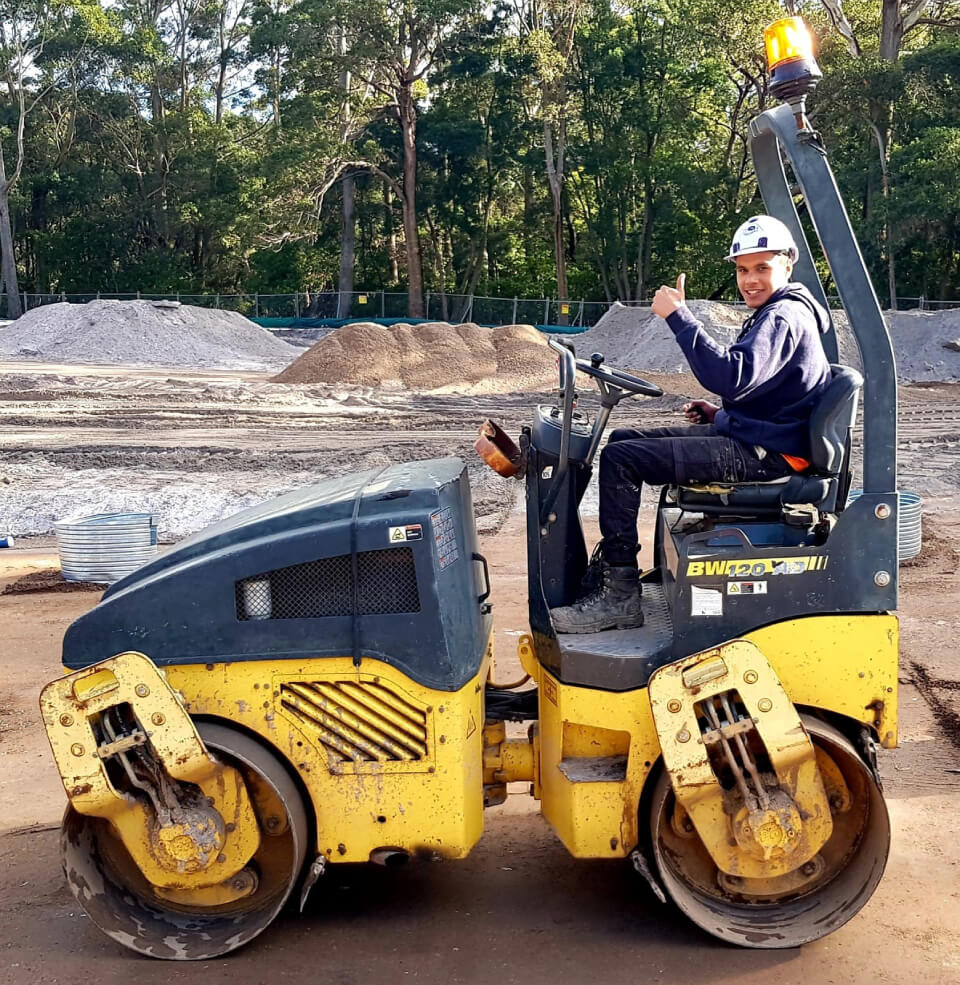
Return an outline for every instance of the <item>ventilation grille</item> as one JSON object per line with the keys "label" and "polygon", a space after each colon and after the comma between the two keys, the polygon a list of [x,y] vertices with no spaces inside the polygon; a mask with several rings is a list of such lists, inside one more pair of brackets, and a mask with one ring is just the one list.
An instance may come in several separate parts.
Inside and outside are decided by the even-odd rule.
{"label": "ventilation grille", "polygon": [[281,706],[307,731],[313,734],[335,760],[342,762],[417,762],[427,758],[427,732],[426,711],[413,705],[382,683],[350,681],[322,682],[293,682],[281,685]]}
{"label": "ventilation grille", "polygon": [[[353,593],[351,555],[347,554],[285,567],[244,579],[236,583],[236,610],[238,620],[293,619],[352,615],[353,609]],[[409,546],[358,553],[357,557],[359,581],[359,615],[420,612],[420,603],[413,552]]]}

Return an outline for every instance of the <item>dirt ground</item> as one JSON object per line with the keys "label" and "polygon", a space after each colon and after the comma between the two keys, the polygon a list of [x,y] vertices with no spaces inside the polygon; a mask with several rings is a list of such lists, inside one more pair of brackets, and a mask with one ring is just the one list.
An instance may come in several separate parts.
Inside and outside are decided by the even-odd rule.
{"label": "dirt ground", "polygon": [[[37,698],[41,685],[59,673],[59,644],[66,626],[98,600],[98,592],[56,592],[50,574],[35,578],[34,590],[0,596],[0,985],[57,982],[87,976],[103,982],[213,981],[371,983],[580,983],[693,982],[793,983],[960,982],[960,854],[956,833],[960,802],[960,447],[960,385],[927,385],[901,389],[900,485],[924,496],[924,552],[901,568],[901,747],[880,757],[895,832],[887,873],[872,901],[849,925],[821,942],[787,952],[746,952],[721,944],[657,901],[626,864],[569,859],[520,786],[504,806],[487,811],[485,836],[469,859],[458,863],[414,863],[404,868],[334,867],[317,888],[303,916],[285,915],[252,945],[227,959],[186,966],[141,960],[95,930],[63,885],[56,833],[65,798],[39,721]],[[0,592],[29,573],[58,567],[46,520],[65,507],[92,512],[113,508],[169,510],[160,528],[175,537],[260,498],[344,469],[453,453],[472,462],[472,435],[483,416],[494,415],[514,435],[531,414],[531,394],[489,398],[389,393],[328,387],[276,387],[257,374],[197,374],[0,365],[0,535],[33,518],[38,535],[0,553]],[[498,677],[516,673],[515,640],[527,628],[519,485],[472,466],[471,479],[493,585]],[[669,394],[658,401],[629,401],[615,413],[614,424],[668,423],[697,389],[689,377],[656,377]],[[587,495],[585,524],[595,536],[595,499]],[[647,504],[641,521],[649,527],[654,511]]]}

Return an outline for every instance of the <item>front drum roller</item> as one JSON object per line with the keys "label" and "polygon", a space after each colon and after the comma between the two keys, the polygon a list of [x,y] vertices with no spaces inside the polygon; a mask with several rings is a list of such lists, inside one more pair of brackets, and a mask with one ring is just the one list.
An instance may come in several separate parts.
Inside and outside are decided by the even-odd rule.
{"label": "front drum roller", "polygon": [[795,873],[770,879],[735,879],[720,872],[676,801],[668,772],[664,769],[654,789],[650,817],[653,855],[665,889],[682,912],[705,931],[725,941],[750,948],[790,948],[825,937],[848,921],[868,902],[882,877],[890,846],[889,817],[880,788],[854,747],[837,729],[817,719],[800,716],[814,744],[822,773],[838,770],[846,790],[844,797],[831,797],[833,831],[816,858]]}
{"label": "front drum roller", "polygon": [[67,808],[61,834],[63,866],[69,887],[92,921],[109,937],[133,950],[152,957],[174,960],[206,960],[239,948],[260,934],[282,909],[297,881],[307,852],[308,820],[300,793],[281,761],[254,740],[223,725],[201,722],[196,725],[206,747],[220,759],[239,770],[252,795],[262,836],[258,850],[241,875],[257,887],[236,900],[211,906],[191,904],[190,899],[173,901],[146,880],[107,821]]}

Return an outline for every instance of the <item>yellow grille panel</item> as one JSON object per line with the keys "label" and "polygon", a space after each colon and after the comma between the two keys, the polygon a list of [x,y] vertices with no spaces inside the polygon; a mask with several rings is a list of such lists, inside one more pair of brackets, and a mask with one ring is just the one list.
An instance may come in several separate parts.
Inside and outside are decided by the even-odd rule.
{"label": "yellow grille panel", "polygon": [[417,763],[428,758],[427,710],[417,705],[382,683],[369,681],[342,680],[336,681],[289,682],[281,684],[280,700],[283,709],[327,750],[331,763]]}

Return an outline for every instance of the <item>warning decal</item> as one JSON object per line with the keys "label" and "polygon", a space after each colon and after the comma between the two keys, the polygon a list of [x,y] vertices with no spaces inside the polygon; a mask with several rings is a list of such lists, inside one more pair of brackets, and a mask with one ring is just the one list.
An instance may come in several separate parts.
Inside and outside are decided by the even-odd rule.
{"label": "warning decal", "polygon": [[409,524],[411,525],[395,526],[389,527],[388,539],[390,543],[400,543],[422,539],[422,524]]}
{"label": "warning decal", "polygon": [[723,616],[723,594],[721,589],[703,588],[691,586],[691,616]]}
{"label": "warning decal", "polygon": [[767,593],[767,581],[732,581],[727,583],[727,595],[758,595]]}
{"label": "warning decal", "polygon": [[437,551],[437,558],[440,568],[444,569],[459,558],[459,550],[457,541],[453,510],[450,506],[431,515],[434,540]]}

